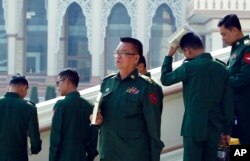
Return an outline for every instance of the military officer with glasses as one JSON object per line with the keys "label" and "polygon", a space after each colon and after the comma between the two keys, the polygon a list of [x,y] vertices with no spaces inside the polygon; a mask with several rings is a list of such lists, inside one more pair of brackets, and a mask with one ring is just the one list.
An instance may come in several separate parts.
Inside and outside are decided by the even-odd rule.
{"label": "military officer with glasses", "polygon": [[98,130],[95,126],[90,126],[90,122],[89,117],[93,109],[93,105],[83,98],[81,96],[77,89],[79,82],[79,75],[74,69],[68,68],[60,72],[58,76],[58,81],[56,82],[58,90],[61,96],[65,96],[65,98],[57,102],[54,107],[54,114],[52,120],[51,132],[50,137],[49,161],[93,161],[98,153],[96,149],[97,145]]}
{"label": "military officer with glasses", "polygon": [[140,76],[137,69],[137,64],[143,53],[141,41],[128,37],[120,38],[120,42],[114,54],[115,60],[115,64],[119,71],[118,73],[106,77],[101,84],[102,100],[100,103],[100,112],[97,118],[97,120],[103,119],[100,123],[100,139],[99,137],[100,157],[100,161],[160,161],[160,155],[161,151],[164,146],[163,142],[160,140],[161,114],[162,99],[159,95],[154,83]]}

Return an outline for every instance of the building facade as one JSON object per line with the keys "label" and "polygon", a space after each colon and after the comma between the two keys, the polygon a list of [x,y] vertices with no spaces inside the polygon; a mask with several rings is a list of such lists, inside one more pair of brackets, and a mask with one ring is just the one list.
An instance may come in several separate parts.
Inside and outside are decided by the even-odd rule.
{"label": "building facade", "polygon": [[[115,71],[113,52],[119,42],[119,38],[129,36],[137,38],[144,44],[144,54],[147,60],[149,69],[161,66],[163,59],[169,48],[168,37],[184,24],[189,23],[202,37],[206,45],[208,51],[222,48],[224,46],[217,28],[217,23],[219,18],[228,13],[237,13],[241,19],[243,29],[246,33],[250,33],[250,16],[250,2],[247,0],[146,0],[0,0],[0,44],[1,48],[0,53],[0,81],[7,82],[10,76],[16,73],[21,73],[28,76],[33,84],[43,86],[47,84],[54,84],[58,72],[65,68],[69,67],[76,68],[80,74],[82,88],[100,83],[100,80],[106,75]],[[175,57],[175,61],[182,57],[181,54]]]}

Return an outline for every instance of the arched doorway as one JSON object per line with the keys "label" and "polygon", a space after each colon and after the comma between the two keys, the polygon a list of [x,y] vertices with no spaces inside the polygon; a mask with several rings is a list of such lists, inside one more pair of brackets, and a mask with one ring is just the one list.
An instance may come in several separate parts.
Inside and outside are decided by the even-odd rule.
{"label": "arched doorway", "polygon": [[80,76],[80,82],[90,82],[91,76],[91,55],[88,49],[88,42],[87,33],[86,20],[85,16],[84,16],[81,8],[78,4],[74,2],[68,8],[65,16],[66,42],[65,40],[66,46],[65,67],[75,68],[78,72]]}
{"label": "arched doorway", "polygon": [[116,69],[114,61],[113,52],[116,48],[120,40],[120,37],[131,37],[132,33],[132,31],[130,23],[131,19],[128,14],[127,9],[121,3],[117,3],[112,9],[110,14],[108,18],[108,22],[106,30],[105,47],[105,74],[109,74],[115,71],[116,71]]}
{"label": "arched doorway", "polygon": [[151,32],[150,45],[148,57],[149,55],[150,68],[155,68],[161,66],[164,58],[169,49],[168,39],[170,35],[176,31],[175,23],[175,19],[173,15],[170,7],[166,4],[161,4],[156,11],[155,15],[153,18],[153,22],[151,30]]}

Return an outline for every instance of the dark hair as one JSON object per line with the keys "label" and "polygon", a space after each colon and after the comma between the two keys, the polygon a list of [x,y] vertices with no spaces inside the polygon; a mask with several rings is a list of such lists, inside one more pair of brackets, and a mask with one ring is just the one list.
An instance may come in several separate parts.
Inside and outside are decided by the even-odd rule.
{"label": "dark hair", "polygon": [[13,75],[9,83],[9,85],[26,85],[28,88],[29,86],[27,79],[26,80],[25,76],[22,75],[18,73],[15,75]]}
{"label": "dark hair", "polygon": [[146,61],[144,56],[140,56],[138,63],[139,64],[141,64],[142,63],[146,69]]}
{"label": "dark hair", "polygon": [[76,86],[77,88],[79,83],[79,79],[80,79],[78,74],[76,70],[69,68],[63,70],[57,75],[60,77],[64,80],[65,79],[67,79],[72,82],[72,84]]}
{"label": "dark hair", "polygon": [[197,49],[204,48],[204,46],[199,36],[192,32],[190,32],[186,34],[181,38],[180,43],[180,48],[183,49],[187,47],[194,49]]}
{"label": "dark hair", "polygon": [[142,43],[138,40],[130,37],[124,37],[120,38],[120,41],[126,43],[130,43],[134,45],[135,49],[135,51],[136,49],[138,53],[141,57],[143,54],[143,47]]}
{"label": "dark hair", "polygon": [[236,14],[231,14],[224,16],[219,22],[217,26],[220,27],[224,25],[225,28],[228,29],[233,29],[231,28],[235,27],[239,30],[241,30],[241,25],[239,20]]}

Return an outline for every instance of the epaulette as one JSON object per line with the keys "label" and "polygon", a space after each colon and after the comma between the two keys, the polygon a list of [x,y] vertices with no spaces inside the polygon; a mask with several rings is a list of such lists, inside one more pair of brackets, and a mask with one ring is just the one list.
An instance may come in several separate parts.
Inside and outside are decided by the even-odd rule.
{"label": "epaulette", "polygon": [[34,102],[27,100],[27,104],[34,106],[36,106],[36,104]]}
{"label": "epaulette", "polygon": [[187,63],[192,60],[194,59],[184,59],[182,63],[182,64]]}
{"label": "epaulette", "polygon": [[116,75],[116,73],[111,73],[113,74],[110,74],[105,77],[104,77],[103,81],[104,80],[108,78],[112,77]]}
{"label": "epaulette", "polygon": [[250,45],[250,40],[249,39],[245,39],[247,40],[244,40],[244,45]]}
{"label": "epaulette", "polygon": [[150,83],[154,83],[154,81],[149,77],[145,75],[141,74],[138,75],[145,80]]}

